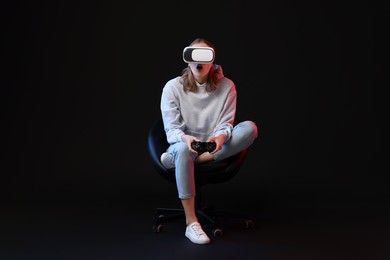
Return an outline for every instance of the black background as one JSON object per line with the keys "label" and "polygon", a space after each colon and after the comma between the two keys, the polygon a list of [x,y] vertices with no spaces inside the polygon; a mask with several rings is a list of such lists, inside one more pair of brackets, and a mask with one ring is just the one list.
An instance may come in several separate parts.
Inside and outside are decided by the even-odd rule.
{"label": "black background", "polygon": [[181,58],[181,52],[195,37],[204,37],[215,43],[217,50],[216,63],[221,64],[226,76],[235,81],[238,92],[238,117],[253,120],[259,126],[259,137],[250,149],[246,163],[232,186],[234,192],[246,194],[254,203],[267,196],[298,196],[304,198],[343,200],[373,198],[380,200],[388,198],[387,133],[384,128],[389,116],[385,109],[388,99],[384,94],[386,67],[385,53],[388,47],[385,41],[388,30],[388,4],[371,1],[342,4],[337,1],[314,2],[276,1],[263,2],[241,1],[200,2],[186,1],[136,2],[128,1],[80,1],[12,2],[2,8],[2,40],[1,113],[2,137],[1,180],[3,197],[9,204],[32,203],[50,204],[70,200],[90,200],[113,196],[138,204],[167,192],[167,187],[152,168],[147,149],[147,134],[150,127],[160,116],[159,106],[161,90],[167,80],[177,76],[186,65]]}

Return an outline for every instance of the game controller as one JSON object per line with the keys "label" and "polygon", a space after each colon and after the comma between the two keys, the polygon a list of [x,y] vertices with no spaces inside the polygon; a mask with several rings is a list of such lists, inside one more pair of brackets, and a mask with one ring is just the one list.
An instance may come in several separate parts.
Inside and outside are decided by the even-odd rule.
{"label": "game controller", "polygon": [[194,141],[191,144],[192,149],[193,149],[198,152],[198,156],[199,155],[205,152],[211,152],[215,150],[216,148],[216,143],[214,141],[210,142]]}

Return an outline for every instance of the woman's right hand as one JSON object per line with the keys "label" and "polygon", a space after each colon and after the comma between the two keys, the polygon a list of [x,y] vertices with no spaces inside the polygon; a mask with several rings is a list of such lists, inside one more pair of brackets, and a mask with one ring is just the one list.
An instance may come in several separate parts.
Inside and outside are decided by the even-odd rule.
{"label": "woman's right hand", "polygon": [[182,137],[182,141],[186,143],[190,151],[192,151],[192,152],[196,153],[198,152],[194,150],[191,145],[193,141],[199,141],[196,137],[189,135],[183,135]]}

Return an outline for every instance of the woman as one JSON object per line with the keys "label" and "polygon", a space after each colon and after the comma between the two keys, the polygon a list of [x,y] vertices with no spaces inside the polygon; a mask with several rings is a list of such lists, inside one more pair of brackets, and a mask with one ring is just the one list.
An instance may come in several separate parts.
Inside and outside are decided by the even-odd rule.
{"label": "woman", "polygon": [[[223,75],[221,66],[212,63],[194,63],[190,62],[187,67],[183,69],[182,74],[168,81],[163,88],[160,106],[168,143],[170,144],[166,152],[162,154],[161,161],[165,168],[175,168],[176,183],[179,197],[184,209],[186,220],[186,227],[185,236],[194,243],[201,244],[209,244],[210,240],[198,221],[195,209],[195,197],[194,164],[206,163],[212,161],[222,160],[235,154],[250,146],[257,137],[258,133],[256,124],[251,121],[244,121],[233,127],[233,123],[235,118],[237,94],[234,82]],[[191,146],[192,141],[215,141],[216,147],[214,151],[198,154]],[[214,45],[206,39],[198,38],[191,43],[189,47],[211,47],[215,51]]]}

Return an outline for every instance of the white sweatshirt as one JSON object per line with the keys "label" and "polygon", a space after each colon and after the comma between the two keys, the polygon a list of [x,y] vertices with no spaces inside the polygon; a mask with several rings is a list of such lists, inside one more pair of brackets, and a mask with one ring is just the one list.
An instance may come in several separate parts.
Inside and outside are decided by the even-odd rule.
{"label": "white sweatshirt", "polygon": [[222,69],[219,65],[219,72],[222,78],[217,88],[214,92],[206,93],[206,84],[197,84],[198,88],[198,92],[185,92],[183,86],[180,82],[180,76],[169,80],[165,85],[162,92],[160,107],[168,143],[172,144],[178,142],[182,141],[181,137],[185,134],[196,137],[201,141],[207,141],[208,138],[222,134],[225,134],[225,141],[230,139],[236,112],[237,94],[234,82],[223,76]]}

